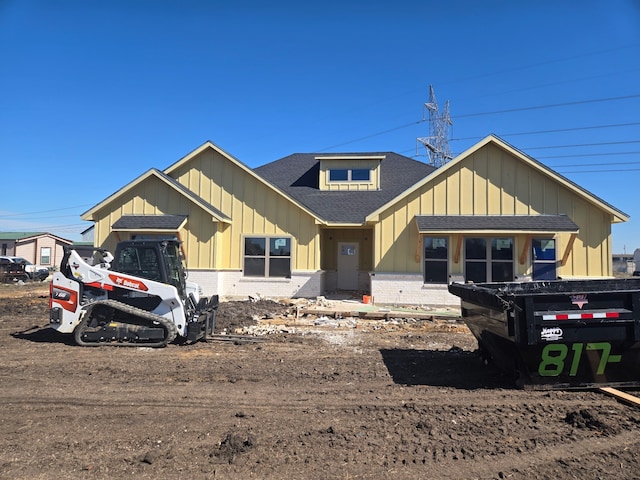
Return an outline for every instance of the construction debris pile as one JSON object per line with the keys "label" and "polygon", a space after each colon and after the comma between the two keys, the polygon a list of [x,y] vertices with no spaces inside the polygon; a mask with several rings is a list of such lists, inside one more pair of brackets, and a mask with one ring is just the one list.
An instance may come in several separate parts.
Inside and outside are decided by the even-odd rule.
{"label": "construction debris pile", "polygon": [[223,334],[234,334],[258,336],[280,334],[303,334],[314,333],[318,328],[341,329],[358,329],[364,331],[386,330],[391,331],[409,327],[423,327],[435,331],[454,331],[465,328],[460,321],[459,312],[454,309],[437,310],[427,307],[396,308],[383,306],[375,306],[352,300],[330,300],[323,296],[312,299],[287,299],[279,301],[268,300],[257,296],[244,301],[225,301],[220,303],[216,320],[216,332]]}

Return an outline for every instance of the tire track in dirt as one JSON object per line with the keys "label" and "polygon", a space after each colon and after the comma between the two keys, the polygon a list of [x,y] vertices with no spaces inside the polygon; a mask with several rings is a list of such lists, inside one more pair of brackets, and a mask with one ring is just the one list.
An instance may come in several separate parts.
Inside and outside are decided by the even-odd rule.
{"label": "tire track in dirt", "polygon": [[[602,457],[604,453],[627,449],[631,446],[636,447],[640,444],[637,431],[627,431],[613,436],[592,437],[574,441],[568,444],[556,444],[527,451],[526,454],[515,456],[509,455],[502,458],[496,456],[492,459],[490,464],[483,460],[476,462],[472,460],[466,463],[461,470],[453,466],[449,478],[472,478],[480,480],[502,478],[511,478],[515,475],[521,475],[525,478],[537,478],[536,471],[544,472],[551,470],[558,470],[569,463],[584,460],[588,462],[595,457]],[[470,477],[469,472],[474,472]],[[598,478],[595,474],[593,478]],[[541,478],[549,478],[545,476]]]}

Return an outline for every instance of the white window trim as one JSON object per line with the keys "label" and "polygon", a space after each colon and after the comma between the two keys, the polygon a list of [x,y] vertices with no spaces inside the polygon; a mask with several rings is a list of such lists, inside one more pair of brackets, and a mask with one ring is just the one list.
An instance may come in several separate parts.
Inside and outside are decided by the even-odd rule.
{"label": "white window trim", "polygon": [[[368,184],[373,183],[372,178],[371,169],[367,168],[328,168],[328,174],[327,181],[332,184],[339,183],[351,183],[349,184],[358,183]],[[353,170],[365,170],[369,172],[369,178],[366,180],[352,180],[352,174]],[[331,180],[331,171],[335,171],[338,170],[347,170],[347,180]]]}

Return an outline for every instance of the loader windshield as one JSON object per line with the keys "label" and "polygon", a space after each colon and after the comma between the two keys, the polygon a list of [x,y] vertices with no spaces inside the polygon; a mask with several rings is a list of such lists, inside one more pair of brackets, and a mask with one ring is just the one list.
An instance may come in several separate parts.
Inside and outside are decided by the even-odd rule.
{"label": "loader windshield", "polygon": [[162,277],[156,249],[152,245],[151,247],[131,246],[121,250],[118,262],[120,272],[147,279],[156,281],[160,281]]}
{"label": "loader windshield", "polygon": [[170,243],[165,246],[165,252],[169,277],[169,283],[177,288],[181,297],[185,295],[185,282],[184,271],[181,254],[177,244]]}
{"label": "loader windshield", "polygon": [[185,269],[183,265],[183,259],[179,243],[170,240],[154,241],[139,241],[134,240],[129,242],[122,242],[116,252],[116,257],[113,264],[113,270],[135,276],[171,285],[176,288],[182,299],[186,294],[186,286]]}

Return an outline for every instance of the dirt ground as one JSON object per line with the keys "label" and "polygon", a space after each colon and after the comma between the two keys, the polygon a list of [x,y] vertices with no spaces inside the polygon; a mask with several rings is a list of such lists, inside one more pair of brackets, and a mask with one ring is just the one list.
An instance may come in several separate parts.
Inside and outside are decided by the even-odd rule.
{"label": "dirt ground", "polygon": [[293,479],[463,479],[640,478],[640,411],[597,391],[524,391],[513,388],[509,380],[481,364],[474,351],[478,345],[465,327],[456,321],[380,321],[294,317],[290,306],[268,301],[222,303],[218,313],[219,328],[264,327],[260,342],[203,342],[192,345],[171,345],[164,349],[74,346],[71,339],[48,328],[48,284],[0,286],[0,479],[96,478]]}

